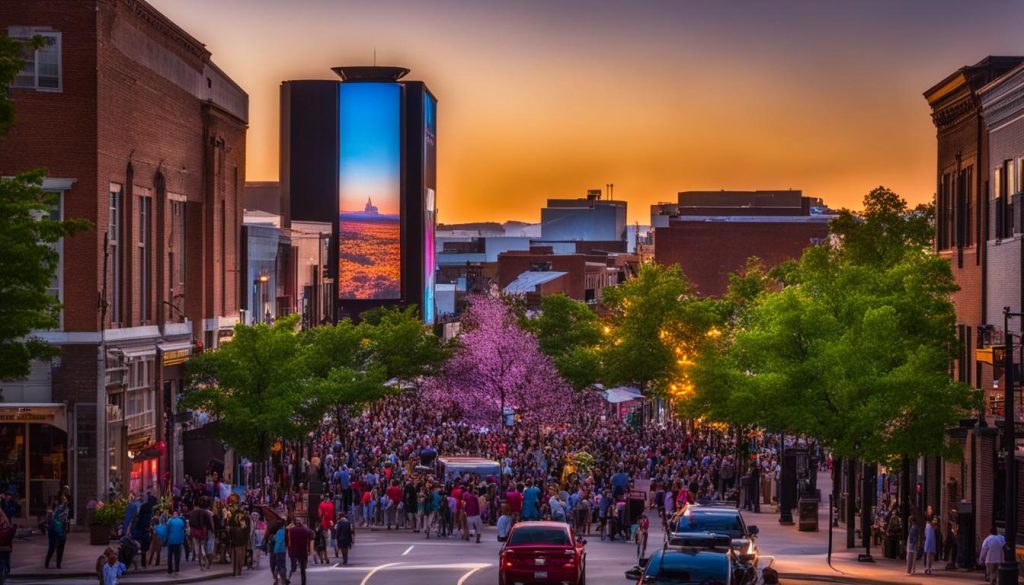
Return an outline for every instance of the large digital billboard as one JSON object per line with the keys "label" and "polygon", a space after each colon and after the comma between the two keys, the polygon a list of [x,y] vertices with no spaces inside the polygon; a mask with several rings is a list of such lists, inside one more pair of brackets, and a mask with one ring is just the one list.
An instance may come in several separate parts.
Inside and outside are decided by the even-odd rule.
{"label": "large digital billboard", "polygon": [[424,322],[430,324],[434,322],[435,314],[434,290],[435,286],[435,233],[436,211],[436,100],[428,93],[424,91],[424,134],[423,157],[424,197],[424,286],[422,311]]}
{"label": "large digital billboard", "polygon": [[399,84],[378,82],[341,83],[339,90],[339,181],[338,297],[347,300],[401,299],[401,131],[400,110],[401,88]]}

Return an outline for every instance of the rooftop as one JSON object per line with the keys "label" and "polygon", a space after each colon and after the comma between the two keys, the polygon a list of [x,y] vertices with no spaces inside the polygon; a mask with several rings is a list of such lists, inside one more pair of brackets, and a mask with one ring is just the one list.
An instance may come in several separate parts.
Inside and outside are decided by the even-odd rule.
{"label": "rooftop", "polygon": [[522,294],[536,292],[536,288],[541,285],[550,282],[568,274],[567,272],[551,271],[528,271],[521,274],[504,289],[505,292],[515,294]]}

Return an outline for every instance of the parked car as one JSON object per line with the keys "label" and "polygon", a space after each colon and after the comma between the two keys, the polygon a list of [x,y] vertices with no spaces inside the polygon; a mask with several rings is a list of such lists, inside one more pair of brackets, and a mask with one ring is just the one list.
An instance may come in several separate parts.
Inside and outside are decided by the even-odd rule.
{"label": "parked car", "polygon": [[528,521],[515,524],[501,550],[499,557],[499,585],[513,585],[519,583],[570,583],[574,585],[585,585],[586,540],[577,537],[571,527],[562,522],[538,521]]}
{"label": "parked car", "polygon": [[717,535],[726,536],[731,540],[730,544],[739,561],[757,566],[759,553],[756,541],[758,530],[756,526],[747,526],[739,509],[729,506],[714,506],[695,504],[688,504],[679,510],[669,522],[666,537],[666,541],[685,539],[694,542],[703,535],[712,536]]}

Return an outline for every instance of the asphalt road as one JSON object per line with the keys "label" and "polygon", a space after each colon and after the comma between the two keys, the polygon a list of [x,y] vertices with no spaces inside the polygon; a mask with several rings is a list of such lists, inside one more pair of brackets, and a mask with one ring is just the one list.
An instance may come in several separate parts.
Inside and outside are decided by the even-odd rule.
{"label": "asphalt road", "polygon": [[[345,566],[332,556],[328,565],[314,565],[311,558],[307,573],[307,584],[313,585],[494,585],[498,583],[497,564],[500,547],[494,527],[487,527],[481,543],[467,542],[457,538],[427,540],[424,535],[405,530],[395,531],[357,529],[355,545],[350,552],[349,564]],[[586,579],[589,585],[621,585],[627,582],[623,573],[636,561],[636,546],[631,543],[600,541],[599,536],[587,537]],[[245,571],[241,577],[215,579],[204,583],[228,583],[242,585],[270,585],[272,581],[268,560],[264,556],[259,570]],[[42,581],[22,580],[12,577],[8,583],[20,585],[43,583],[54,585],[95,585],[95,579],[65,579]],[[122,578],[123,583],[165,583],[164,575],[138,576],[129,574]],[[652,530],[650,542],[660,542],[661,536]],[[292,585],[300,585],[300,578],[297,572],[291,579]],[[219,565],[225,569],[230,570],[229,565]]]}

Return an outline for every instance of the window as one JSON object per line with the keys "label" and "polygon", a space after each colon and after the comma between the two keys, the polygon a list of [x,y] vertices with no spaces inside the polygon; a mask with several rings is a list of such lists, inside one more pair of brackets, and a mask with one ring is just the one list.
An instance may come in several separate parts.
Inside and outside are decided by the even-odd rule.
{"label": "window", "polygon": [[37,49],[25,44],[22,50],[23,67],[15,77],[11,87],[33,89],[41,91],[62,91],[61,32],[39,30],[28,27],[10,27],[9,36],[14,39],[22,41],[29,41],[36,36],[42,37],[43,43],[41,47]]}
{"label": "window", "polygon": [[[169,245],[168,250],[169,282],[171,302],[174,306],[181,308],[185,292],[185,264],[186,260],[185,217],[185,200],[171,199],[170,204],[171,216]],[[168,320],[173,321],[181,314],[176,311],[168,307]]]}
{"label": "window", "polygon": [[140,285],[140,321],[145,322],[150,320],[151,298],[151,261],[150,257],[151,251],[150,241],[151,237],[152,207],[152,199],[147,196],[139,196],[139,211],[138,224],[139,228],[138,241]]}
{"label": "window", "polygon": [[1014,165],[1014,161],[1011,159],[1004,162],[1004,180],[1005,180],[1003,192],[1004,201],[1003,220],[1003,237],[1012,238],[1014,231],[1013,204],[1012,195],[1017,192],[1016,175]]}
{"label": "window", "polygon": [[939,187],[937,206],[937,248],[941,250],[952,248],[952,220],[953,214],[951,197],[952,177],[952,173],[946,173],[942,176]]}
{"label": "window", "polygon": [[[63,267],[63,239],[61,239],[55,245],[59,258],[56,270],[54,272],[54,276],[47,291],[59,302],[63,301],[62,279]],[[62,207],[63,199],[63,191],[52,191],[48,193],[52,197],[49,218],[51,221],[61,221],[63,218],[63,211]],[[58,318],[62,328],[63,320],[63,307]]]}
{"label": "window", "polygon": [[121,239],[123,204],[123,185],[112,183],[110,187],[109,210],[108,247],[108,256],[107,261],[110,267],[110,279],[107,287],[109,302],[109,311],[111,324],[120,324],[122,320],[122,300],[121,296],[123,272]]}

